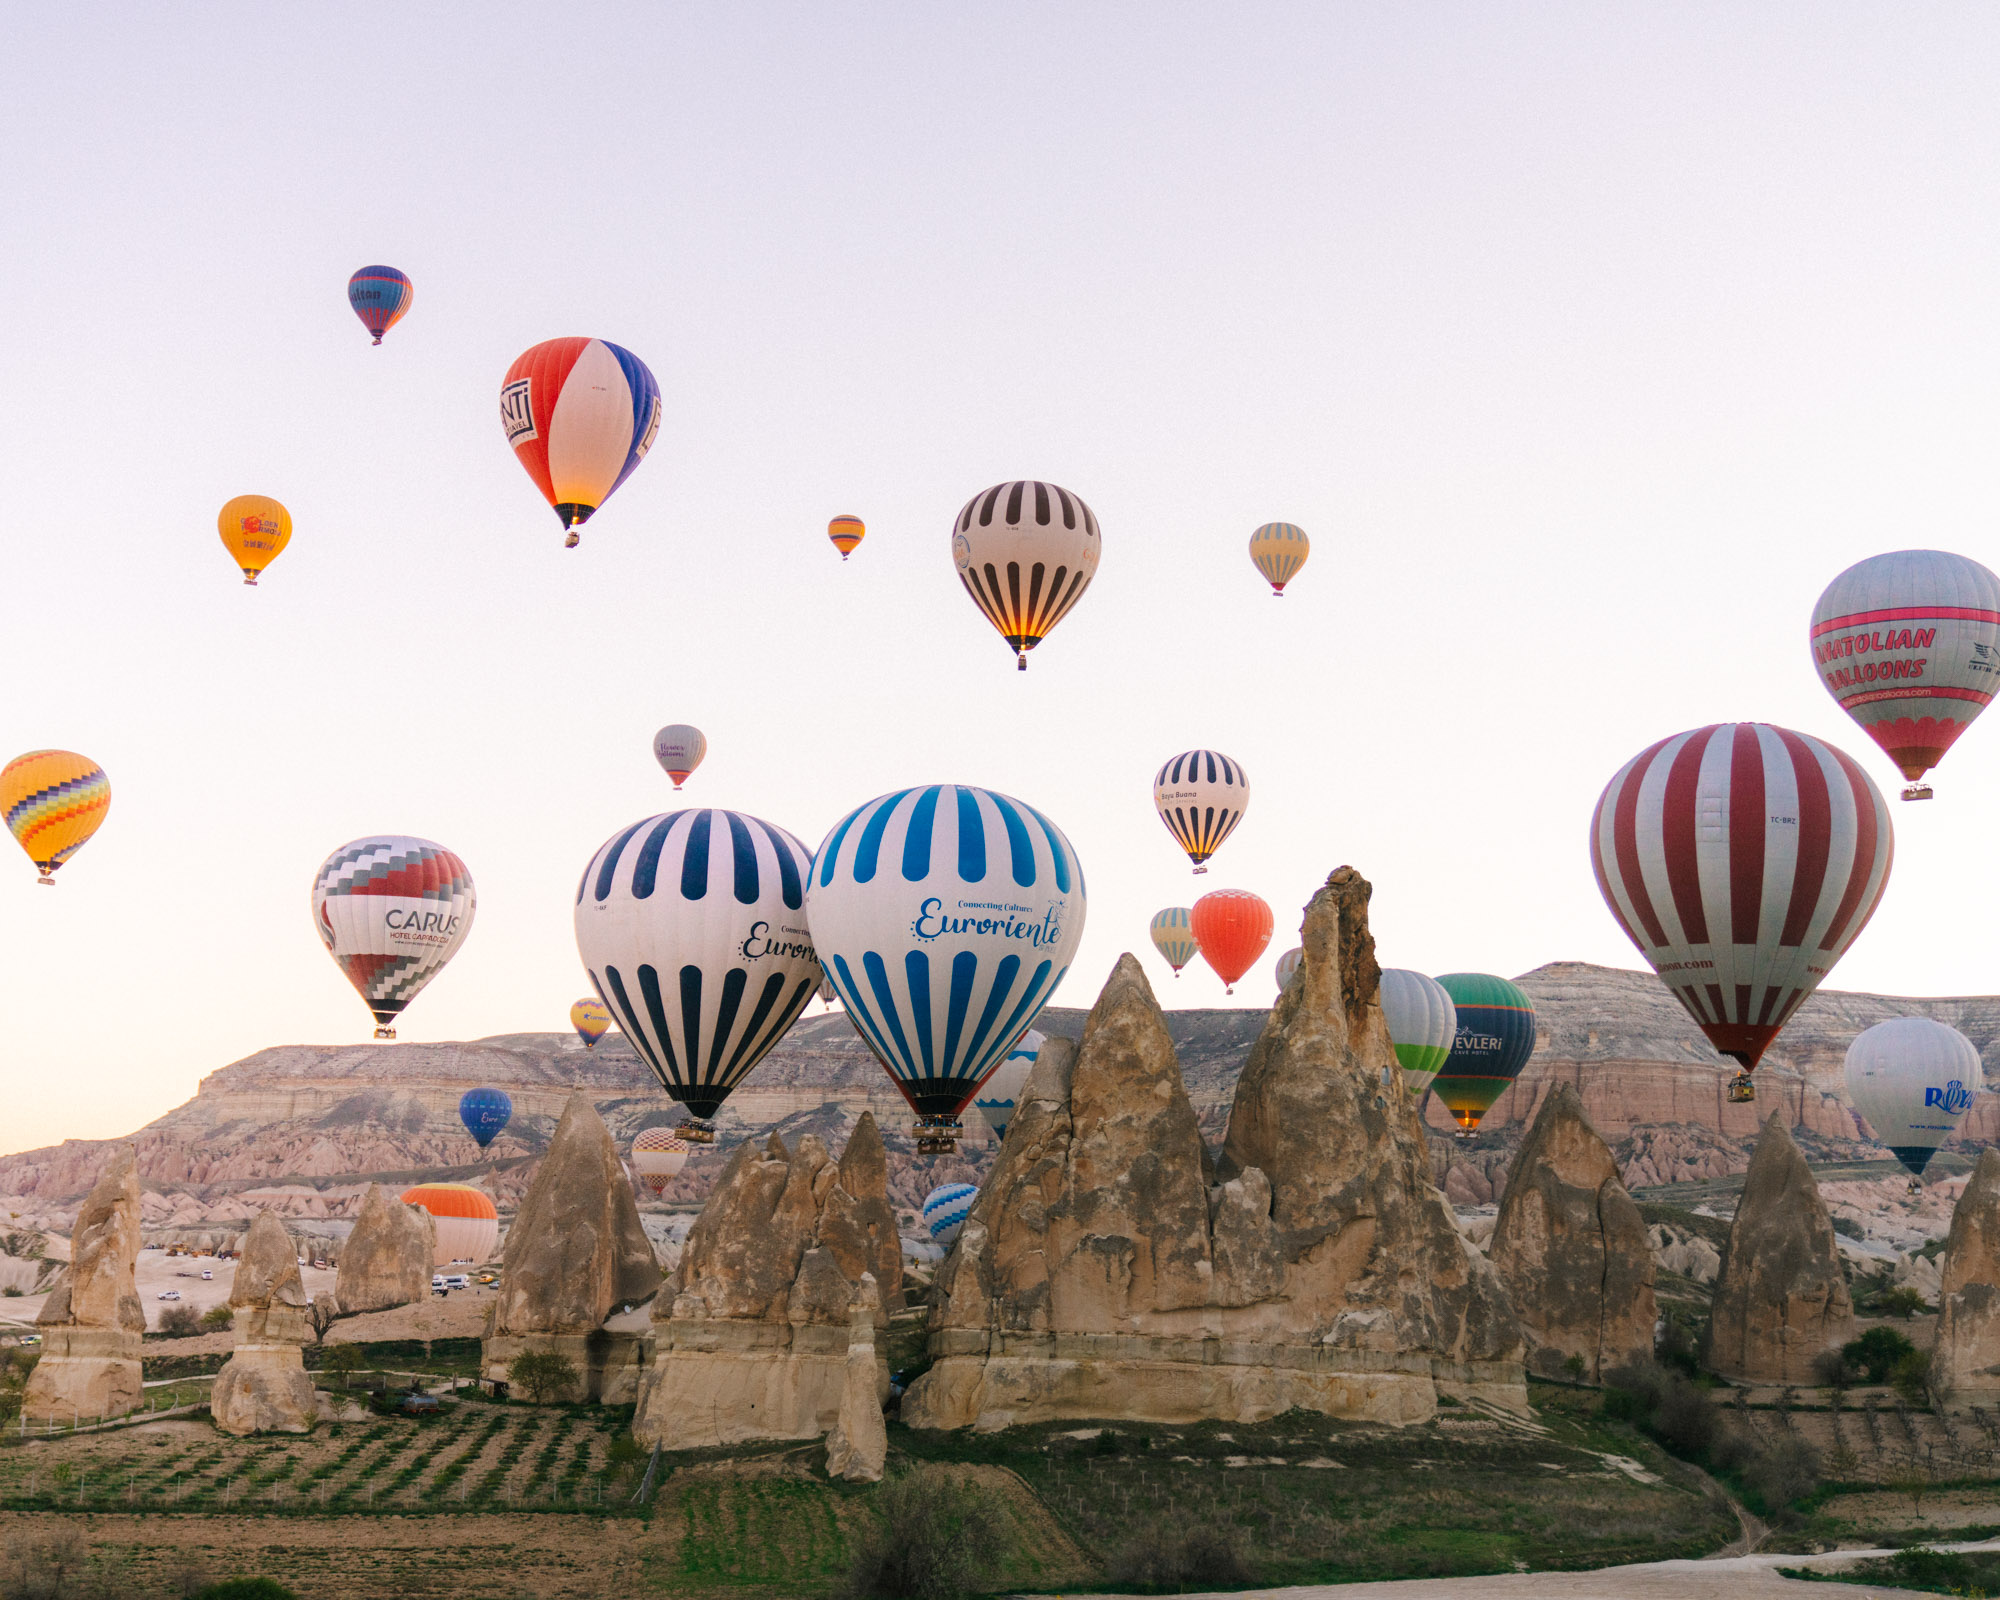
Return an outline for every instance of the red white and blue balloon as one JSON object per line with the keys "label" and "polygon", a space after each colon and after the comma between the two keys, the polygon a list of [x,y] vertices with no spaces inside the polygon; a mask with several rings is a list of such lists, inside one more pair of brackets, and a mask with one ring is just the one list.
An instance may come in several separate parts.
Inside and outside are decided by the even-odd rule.
{"label": "red white and blue balloon", "polygon": [[977,1187],[964,1183],[953,1183],[934,1189],[925,1199],[922,1206],[922,1217],[934,1243],[948,1248],[957,1238],[978,1195]]}
{"label": "red white and blue balloon", "polygon": [[394,1039],[393,1022],[465,942],[476,910],[476,893],[467,867],[455,854],[430,841],[408,836],[369,836],[341,846],[319,867],[310,896],[315,932],[376,1019],[376,1038]]}
{"label": "red white and blue balloon", "polygon": [[975,1093],[973,1102],[998,1139],[1004,1139],[1038,1054],[1046,1038],[1039,1030],[1030,1029],[986,1079]]}
{"label": "red white and blue balloon", "polygon": [[1061,982],[1080,943],[1087,907],[1082,869],[1070,842],[1048,817],[1020,801],[984,788],[931,784],[887,794],[858,807],[835,825],[815,856],[806,910],[815,946],[850,1018],[920,1117],[954,1117],[1029,1028]]}
{"label": "red white and blue balloon", "polygon": [[698,809],[646,818],[614,835],[591,859],[579,887],[573,915],[578,951],[601,998],[669,1094],[697,1119],[711,1119],[731,1091],[782,1037],[817,992],[822,976],[803,910],[811,856],[793,835],[757,817],[719,809]]}
{"label": "red white and blue balloon", "polygon": [[542,342],[520,355],[507,371],[500,392],[501,421],[509,446],[568,531],[566,544],[573,548],[578,542],[576,531],[632,473],[654,443],[661,417],[660,388],[644,361],[630,351],[600,339],[565,337]]}

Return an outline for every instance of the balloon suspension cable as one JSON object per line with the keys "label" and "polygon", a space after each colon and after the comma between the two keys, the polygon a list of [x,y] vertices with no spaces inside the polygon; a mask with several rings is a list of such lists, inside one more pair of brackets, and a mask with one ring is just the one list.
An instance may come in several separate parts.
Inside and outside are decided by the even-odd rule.
{"label": "balloon suspension cable", "polygon": [[378,1040],[395,1040],[397,1036],[394,1027],[390,1025],[384,1024],[376,1027],[373,1037]]}
{"label": "balloon suspension cable", "polygon": [[1935,796],[1932,786],[1926,783],[1915,783],[1901,790],[1901,800],[1905,802],[1929,800]]}
{"label": "balloon suspension cable", "polygon": [[686,1142],[693,1144],[714,1144],[716,1137],[716,1132],[712,1123],[707,1120],[690,1116],[675,1129],[676,1136]]}
{"label": "balloon suspension cable", "polygon": [[947,1155],[956,1153],[956,1142],[963,1134],[963,1124],[956,1114],[934,1115],[919,1114],[912,1129],[919,1155]]}

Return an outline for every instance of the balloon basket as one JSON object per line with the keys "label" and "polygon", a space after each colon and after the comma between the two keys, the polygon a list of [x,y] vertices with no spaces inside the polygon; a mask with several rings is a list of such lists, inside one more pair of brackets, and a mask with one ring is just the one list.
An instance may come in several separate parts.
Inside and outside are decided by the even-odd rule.
{"label": "balloon basket", "polygon": [[675,1128],[675,1136],[691,1144],[709,1145],[715,1142],[716,1132],[712,1124],[704,1119],[690,1118]]}
{"label": "balloon basket", "polygon": [[1740,1073],[1730,1081],[1727,1091],[1727,1099],[1732,1103],[1747,1103],[1754,1102],[1756,1098],[1755,1087],[1750,1075],[1746,1073]]}
{"label": "balloon basket", "polygon": [[1206,875],[1208,871],[1206,865],[1197,864],[1192,869],[1193,875]]}
{"label": "balloon basket", "polygon": [[580,543],[580,536],[572,529],[566,535],[564,548],[569,549],[577,548]]}
{"label": "balloon basket", "polygon": [[45,870],[38,877],[38,884],[45,886],[55,886],[55,880],[53,876]]}
{"label": "balloon basket", "polygon": [[932,1116],[920,1115],[911,1129],[920,1155],[956,1154],[956,1142],[963,1134],[963,1124],[957,1115]]}
{"label": "balloon basket", "polygon": [[374,1031],[373,1037],[378,1040],[395,1040],[397,1036],[393,1026],[385,1025],[378,1025]]}
{"label": "balloon basket", "polygon": [[1907,802],[1929,800],[1935,796],[1932,786],[1922,783],[1916,783],[1904,788],[1901,792],[1900,800]]}
{"label": "balloon basket", "polygon": [[1921,1195],[1924,1191],[1924,1187],[1920,1177],[1912,1176],[1907,1183],[1906,1193],[1910,1195]]}
{"label": "balloon basket", "polygon": [[1025,654],[1017,654],[1017,671],[1024,672],[1028,669]]}
{"label": "balloon basket", "polygon": [[257,586],[258,581],[257,576],[246,572],[243,583],[247,586]]}
{"label": "balloon basket", "polygon": [[1470,1142],[1478,1137],[1478,1131],[1476,1127],[1460,1127],[1454,1131],[1454,1139],[1463,1142]]}

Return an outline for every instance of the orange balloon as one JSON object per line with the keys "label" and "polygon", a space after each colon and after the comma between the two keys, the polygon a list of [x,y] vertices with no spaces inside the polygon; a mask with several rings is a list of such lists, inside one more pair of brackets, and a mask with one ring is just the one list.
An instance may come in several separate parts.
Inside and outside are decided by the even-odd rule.
{"label": "orange balloon", "polygon": [[1248,891],[1229,889],[1214,891],[1197,899],[1190,911],[1191,930],[1203,958],[1225,983],[1226,992],[1233,992],[1233,983],[1255,964],[1268,946],[1274,928],[1274,916],[1266,901]]}

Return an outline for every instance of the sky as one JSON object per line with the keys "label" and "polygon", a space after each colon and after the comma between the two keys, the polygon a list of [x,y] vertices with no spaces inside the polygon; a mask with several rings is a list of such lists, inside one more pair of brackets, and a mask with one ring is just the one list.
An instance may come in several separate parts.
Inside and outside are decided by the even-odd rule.
{"label": "sky", "polygon": [[[981,783],[1030,801],[1065,828],[1089,876],[1088,925],[1060,1003],[1087,1005],[1122,950],[1139,951],[1167,1004],[1263,1003],[1312,889],[1343,862],[1367,875],[1384,964],[1514,974],[1558,958],[1640,965],[1597,895],[1584,842],[1591,805],[1618,765],[1659,736],[1720,719],[1768,719],[1839,743],[1888,791],[1897,774],[1816,682],[1805,639],[1814,597],[1847,564],[1886,549],[1937,545],[1998,566],[2000,11],[1969,5],[569,5],[419,6],[379,29],[321,7],[37,8],[14,19],[0,133],[4,548],[12,582],[0,750],[79,749],[111,775],[110,817],[51,890],[0,857],[0,1150],[127,1132],[190,1096],[202,1074],[268,1045],[366,1040],[371,1023],[309,924],[312,873],[340,842],[379,831],[438,839],[470,864],[480,908],[465,947],[404,1016],[406,1040],[558,1029],[585,988],[569,910],[581,866],[614,830],[675,804],[648,742],[662,722],[701,726],[709,757],[680,799],[750,810],[815,843],[853,805],[913,782]],[[1831,985],[1919,995],[2000,991],[1991,935],[2000,727],[1977,726],[1941,766],[1933,805],[1901,807],[1889,893]],[[518,352],[568,333],[607,337],[646,359],[665,395],[658,443],[572,550],[501,435],[496,392]],[[1057,481],[1088,501],[1104,532],[1096,580],[1022,675],[956,580],[949,528],[967,498],[1017,476]],[[1146,944],[1151,913],[1225,886],[1269,899],[1279,932],[1233,1000],[1198,962],[1176,981]],[[1200,880],[1152,813],[1151,774],[1190,746],[1226,750],[1251,776],[1249,815]],[[259,588],[244,588],[214,533],[218,506],[243,491],[279,496],[297,531]],[[415,307],[377,350],[345,305],[347,275],[378,261],[411,274]],[[1248,564],[1249,531],[1281,518],[1311,534],[1311,562],[1278,602]],[[823,532],[836,512],[864,516],[868,540],[843,566]]]}

